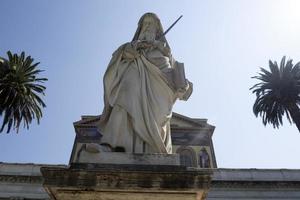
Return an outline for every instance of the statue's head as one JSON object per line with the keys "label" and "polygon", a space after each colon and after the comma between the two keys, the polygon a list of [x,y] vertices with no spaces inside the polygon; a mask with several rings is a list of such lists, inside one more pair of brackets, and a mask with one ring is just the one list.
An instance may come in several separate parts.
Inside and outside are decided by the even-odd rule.
{"label": "statue's head", "polygon": [[156,14],[152,13],[145,13],[140,19],[138,23],[138,28],[133,39],[134,40],[138,40],[136,39],[143,40],[151,40],[158,39],[163,33],[163,29],[160,21]]}
{"label": "statue's head", "polygon": [[[140,19],[138,23],[138,27],[136,31],[132,41],[141,40],[145,40],[149,41],[158,40],[164,43],[165,45],[165,49],[166,47],[170,53],[171,51],[169,45],[165,37],[166,36],[162,36],[164,31],[163,30],[162,25],[157,15],[153,13],[145,13]],[[171,56],[171,54],[168,55]]]}

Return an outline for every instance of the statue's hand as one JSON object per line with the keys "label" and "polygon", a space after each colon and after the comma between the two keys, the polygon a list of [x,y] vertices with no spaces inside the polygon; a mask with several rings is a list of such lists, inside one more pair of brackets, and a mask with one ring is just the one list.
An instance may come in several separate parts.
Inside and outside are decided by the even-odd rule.
{"label": "statue's hand", "polygon": [[166,49],[166,43],[158,40],[151,41],[141,40],[138,40],[131,42],[131,47],[136,51],[140,53],[142,51],[140,50],[150,49],[157,48],[161,51],[166,55],[168,55],[170,53],[168,49],[167,47]]}
{"label": "statue's hand", "polygon": [[191,95],[193,91],[193,85],[191,81],[190,83],[190,81],[186,79],[186,86],[183,88],[179,88],[177,91],[177,97],[181,100],[187,101]]}
{"label": "statue's hand", "polygon": [[145,49],[153,47],[153,42],[151,42],[143,40],[137,40],[136,42],[135,40],[133,44],[136,50],[143,49]]}

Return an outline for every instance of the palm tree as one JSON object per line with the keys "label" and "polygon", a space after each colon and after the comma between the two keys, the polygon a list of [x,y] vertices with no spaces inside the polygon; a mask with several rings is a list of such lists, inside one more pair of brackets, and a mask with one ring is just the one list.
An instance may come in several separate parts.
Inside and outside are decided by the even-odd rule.
{"label": "palm tree", "polygon": [[261,70],[258,76],[251,77],[262,81],[249,89],[254,91],[251,91],[256,94],[256,98],[255,102],[253,106],[253,111],[256,116],[261,116],[264,126],[268,123],[273,125],[274,129],[280,127],[278,126],[283,124],[282,119],[284,113],[290,123],[294,122],[300,133],[300,111],[299,107],[300,103],[300,62],[293,66],[291,59],[285,62],[285,56],[281,59],[280,68],[275,60],[275,62],[269,61],[269,65],[270,71],[260,68]]}
{"label": "palm tree", "polygon": [[7,125],[7,133],[9,133],[12,127],[18,131],[22,120],[25,127],[29,128],[29,125],[35,117],[39,124],[40,119],[42,116],[42,107],[46,106],[42,99],[40,98],[40,94],[44,95],[44,91],[46,87],[40,84],[48,80],[45,78],[37,78],[38,74],[43,71],[36,68],[39,63],[33,63],[34,59],[29,56],[25,57],[25,53],[23,51],[20,55],[12,54],[9,50],[7,53],[9,59],[0,58],[0,116],[4,118],[0,130],[1,133]]}

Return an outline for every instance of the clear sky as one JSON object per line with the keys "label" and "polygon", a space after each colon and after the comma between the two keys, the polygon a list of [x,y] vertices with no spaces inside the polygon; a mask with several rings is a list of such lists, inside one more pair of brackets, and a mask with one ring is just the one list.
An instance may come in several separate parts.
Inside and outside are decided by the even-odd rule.
{"label": "clear sky", "polygon": [[252,107],[255,97],[248,89],[257,81],[249,77],[255,76],[260,67],[268,67],[268,59],[279,61],[284,54],[296,62],[300,61],[300,1],[294,0],[236,0],[155,1],[141,0],[137,1],[113,0],[102,1],[98,0],[74,0],[70,1],[36,0],[19,1],[15,0],[1,0],[0,25],[0,55],[5,56],[8,50],[19,53],[25,51],[41,63],[40,68],[46,70],[42,75],[48,78],[45,100],[47,107],[40,125],[32,124],[29,130],[22,130],[17,134],[0,134],[0,162],[24,162],[28,163],[67,164],[69,159],[75,135],[72,123],[80,119],[81,115],[99,115],[103,108],[103,89],[102,78],[113,51],[122,44],[131,40],[136,29],[140,16],[146,12],[154,12],[159,16],[165,29],[179,16],[184,16],[167,35],[167,39],[172,49],[173,55],[178,61],[185,63],[187,77],[194,83],[194,92],[188,102],[177,102],[173,111],[192,117],[207,118],[209,123],[216,126],[213,139],[218,166],[229,168],[300,168],[300,134],[295,126],[290,126],[286,120],[284,126],[277,130],[270,126],[264,127],[260,118],[255,118],[252,112]]}

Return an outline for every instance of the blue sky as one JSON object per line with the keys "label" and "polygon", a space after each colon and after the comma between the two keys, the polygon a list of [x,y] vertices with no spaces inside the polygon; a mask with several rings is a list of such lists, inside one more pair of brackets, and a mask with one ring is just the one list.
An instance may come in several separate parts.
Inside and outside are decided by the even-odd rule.
{"label": "blue sky", "polygon": [[22,130],[17,134],[0,134],[0,162],[50,163],[68,163],[75,135],[72,123],[80,119],[80,115],[97,115],[101,113],[103,106],[102,98],[103,92],[102,78],[112,53],[123,43],[131,40],[136,29],[138,20],[144,12],[154,12],[159,16],[165,29],[179,16],[183,15],[182,20],[167,34],[167,39],[172,49],[173,55],[178,61],[185,63],[187,77],[194,83],[194,92],[189,101],[176,103],[173,111],[192,117],[207,118],[209,123],[216,126],[213,139],[218,166],[234,168],[300,168],[300,134],[295,126],[290,126],[286,120],[284,126],[277,130],[270,126],[264,127],[259,119],[252,114],[252,107],[255,97],[248,89],[257,81],[249,78],[257,74],[259,67],[267,67],[269,59],[280,61],[283,55],[300,62],[300,16],[299,12],[300,2],[296,0],[250,0],[240,1],[236,0],[178,1],[121,1],[114,0],[106,1],[80,0],[71,1],[29,0],[25,1],[9,0],[1,0],[0,56],[4,56],[8,50],[15,52],[25,51],[41,63],[39,67],[46,71],[41,74],[48,78],[45,100],[47,107],[40,125],[32,124],[29,130]]}

